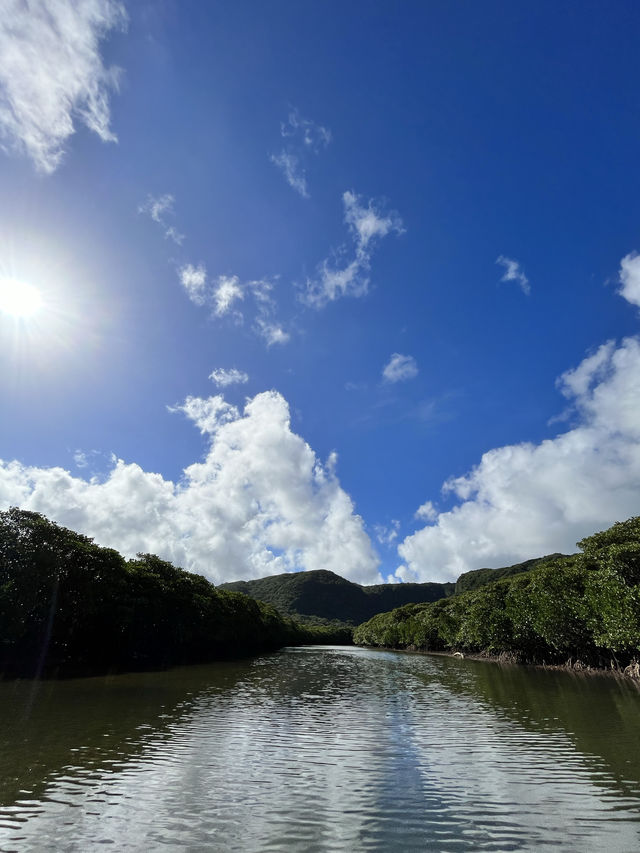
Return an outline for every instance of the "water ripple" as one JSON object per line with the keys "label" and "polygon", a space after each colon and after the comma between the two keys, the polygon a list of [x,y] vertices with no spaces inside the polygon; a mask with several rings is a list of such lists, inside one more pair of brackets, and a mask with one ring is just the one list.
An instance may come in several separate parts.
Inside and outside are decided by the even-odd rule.
{"label": "water ripple", "polygon": [[[561,851],[640,850],[640,776],[634,763],[619,774],[611,758],[578,747],[583,733],[552,706],[536,712],[539,703],[553,702],[554,681],[518,686],[519,675],[511,676],[513,695],[496,674],[488,675],[471,662],[345,649],[293,649],[234,667],[211,668],[199,688],[181,692],[171,707],[161,703],[147,719],[135,719],[127,732],[96,730],[86,749],[74,744],[72,758],[44,780],[42,792],[0,806],[0,851],[84,851],[108,843],[123,851],[167,846],[186,850],[255,851],[532,850],[546,847]],[[614,699],[630,717],[640,709],[637,695]],[[631,750],[638,730],[616,735],[628,739]],[[157,674],[157,679],[172,680],[173,674]]]}

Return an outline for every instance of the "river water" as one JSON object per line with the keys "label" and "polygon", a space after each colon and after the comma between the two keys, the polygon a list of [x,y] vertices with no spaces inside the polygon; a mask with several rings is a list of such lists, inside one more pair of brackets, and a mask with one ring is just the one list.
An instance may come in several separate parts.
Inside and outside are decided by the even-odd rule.
{"label": "river water", "polygon": [[635,686],[602,676],[586,677],[442,657],[403,654],[346,647],[302,647],[250,660],[153,673],[53,682],[0,682],[0,851],[91,851],[110,845],[113,850],[268,851],[465,851],[494,850],[639,851],[640,847],[640,693]]}

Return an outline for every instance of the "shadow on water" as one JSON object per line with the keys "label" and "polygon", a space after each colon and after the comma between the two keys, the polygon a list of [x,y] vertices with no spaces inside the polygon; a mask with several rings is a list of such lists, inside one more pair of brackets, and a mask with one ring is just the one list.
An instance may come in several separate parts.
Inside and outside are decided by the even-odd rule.
{"label": "shadow on water", "polygon": [[22,680],[0,682],[0,821],[3,808],[23,799],[37,799],[45,789],[48,779],[66,769],[79,766],[113,768],[140,754],[151,739],[170,735],[170,725],[190,712],[198,698],[207,691],[231,690],[248,669],[248,662],[227,662],[209,666],[184,667],[168,671],[63,680],[40,681]]}
{"label": "shadow on water", "polygon": [[[452,692],[482,701],[493,710],[526,730],[537,733],[564,733],[582,756],[592,759],[598,781],[604,767],[624,796],[640,796],[640,688],[634,682],[606,674],[583,674],[559,670],[544,669],[507,664],[440,657],[432,657],[438,668],[438,680]],[[431,676],[423,675],[426,684]]]}

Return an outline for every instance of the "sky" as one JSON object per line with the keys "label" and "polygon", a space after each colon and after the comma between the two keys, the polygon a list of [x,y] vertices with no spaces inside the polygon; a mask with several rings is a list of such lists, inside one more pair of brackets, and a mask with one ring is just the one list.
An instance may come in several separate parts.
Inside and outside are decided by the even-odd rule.
{"label": "sky", "polygon": [[42,514],[128,556],[151,551],[217,583],[304,569],[328,569],[359,583],[453,580],[466,569],[501,566],[557,551],[573,553],[580,538],[640,512],[640,207],[639,10],[636,2],[387,1],[167,0],[0,0],[0,509],[16,505]]}

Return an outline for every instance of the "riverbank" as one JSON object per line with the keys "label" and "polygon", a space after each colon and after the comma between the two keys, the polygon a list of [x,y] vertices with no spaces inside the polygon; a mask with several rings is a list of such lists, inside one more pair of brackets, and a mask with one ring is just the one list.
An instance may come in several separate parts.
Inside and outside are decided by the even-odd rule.
{"label": "riverbank", "polygon": [[0,676],[8,678],[80,677],[116,672],[165,670],[169,667],[251,656],[286,646],[341,641],[345,632],[322,626],[304,625],[282,615],[271,606],[236,592],[218,589],[204,577],[183,570],[151,554],[139,554],[135,560],[128,560],[114,550],[97,546],[91,539],[54,523],[39,514],[15,508],[0,514]]}
{"label": "riverbank", "polygon": [[578,543],[582,553],[543,562],[528,570],[430,604],[405,606],[376,616],[354,630],[354,642],[358,645],[399,649],[416,649],[431,652],[459,652],[469,655],[507,657],[517,662],[577,669],[611,670],[611,665],[631,677],[639,676],[640,642],[640,518],[633,518],[584,539]]}
{"label": "riverbank", "polygon": [[636,661],[623,668],[612,659],[609,666],[594,666],[583,662],[578,659],[574,660],[570,659],[563,663],[532,662],[518,659],[516,654],[505,652],[496,655],[489,652],[480,652],[470,653],[455,651],[438,651],[407,647],[402,649],[376,646],[360,646],[372,651],[391,651],[402,654],[435,657],[452,658],[497,664],[502,666],[524,668],[546,671],[553,671],[569,673],[577,675],[613,677],[626,683],[634,683],[640,691],[640,662]]}

